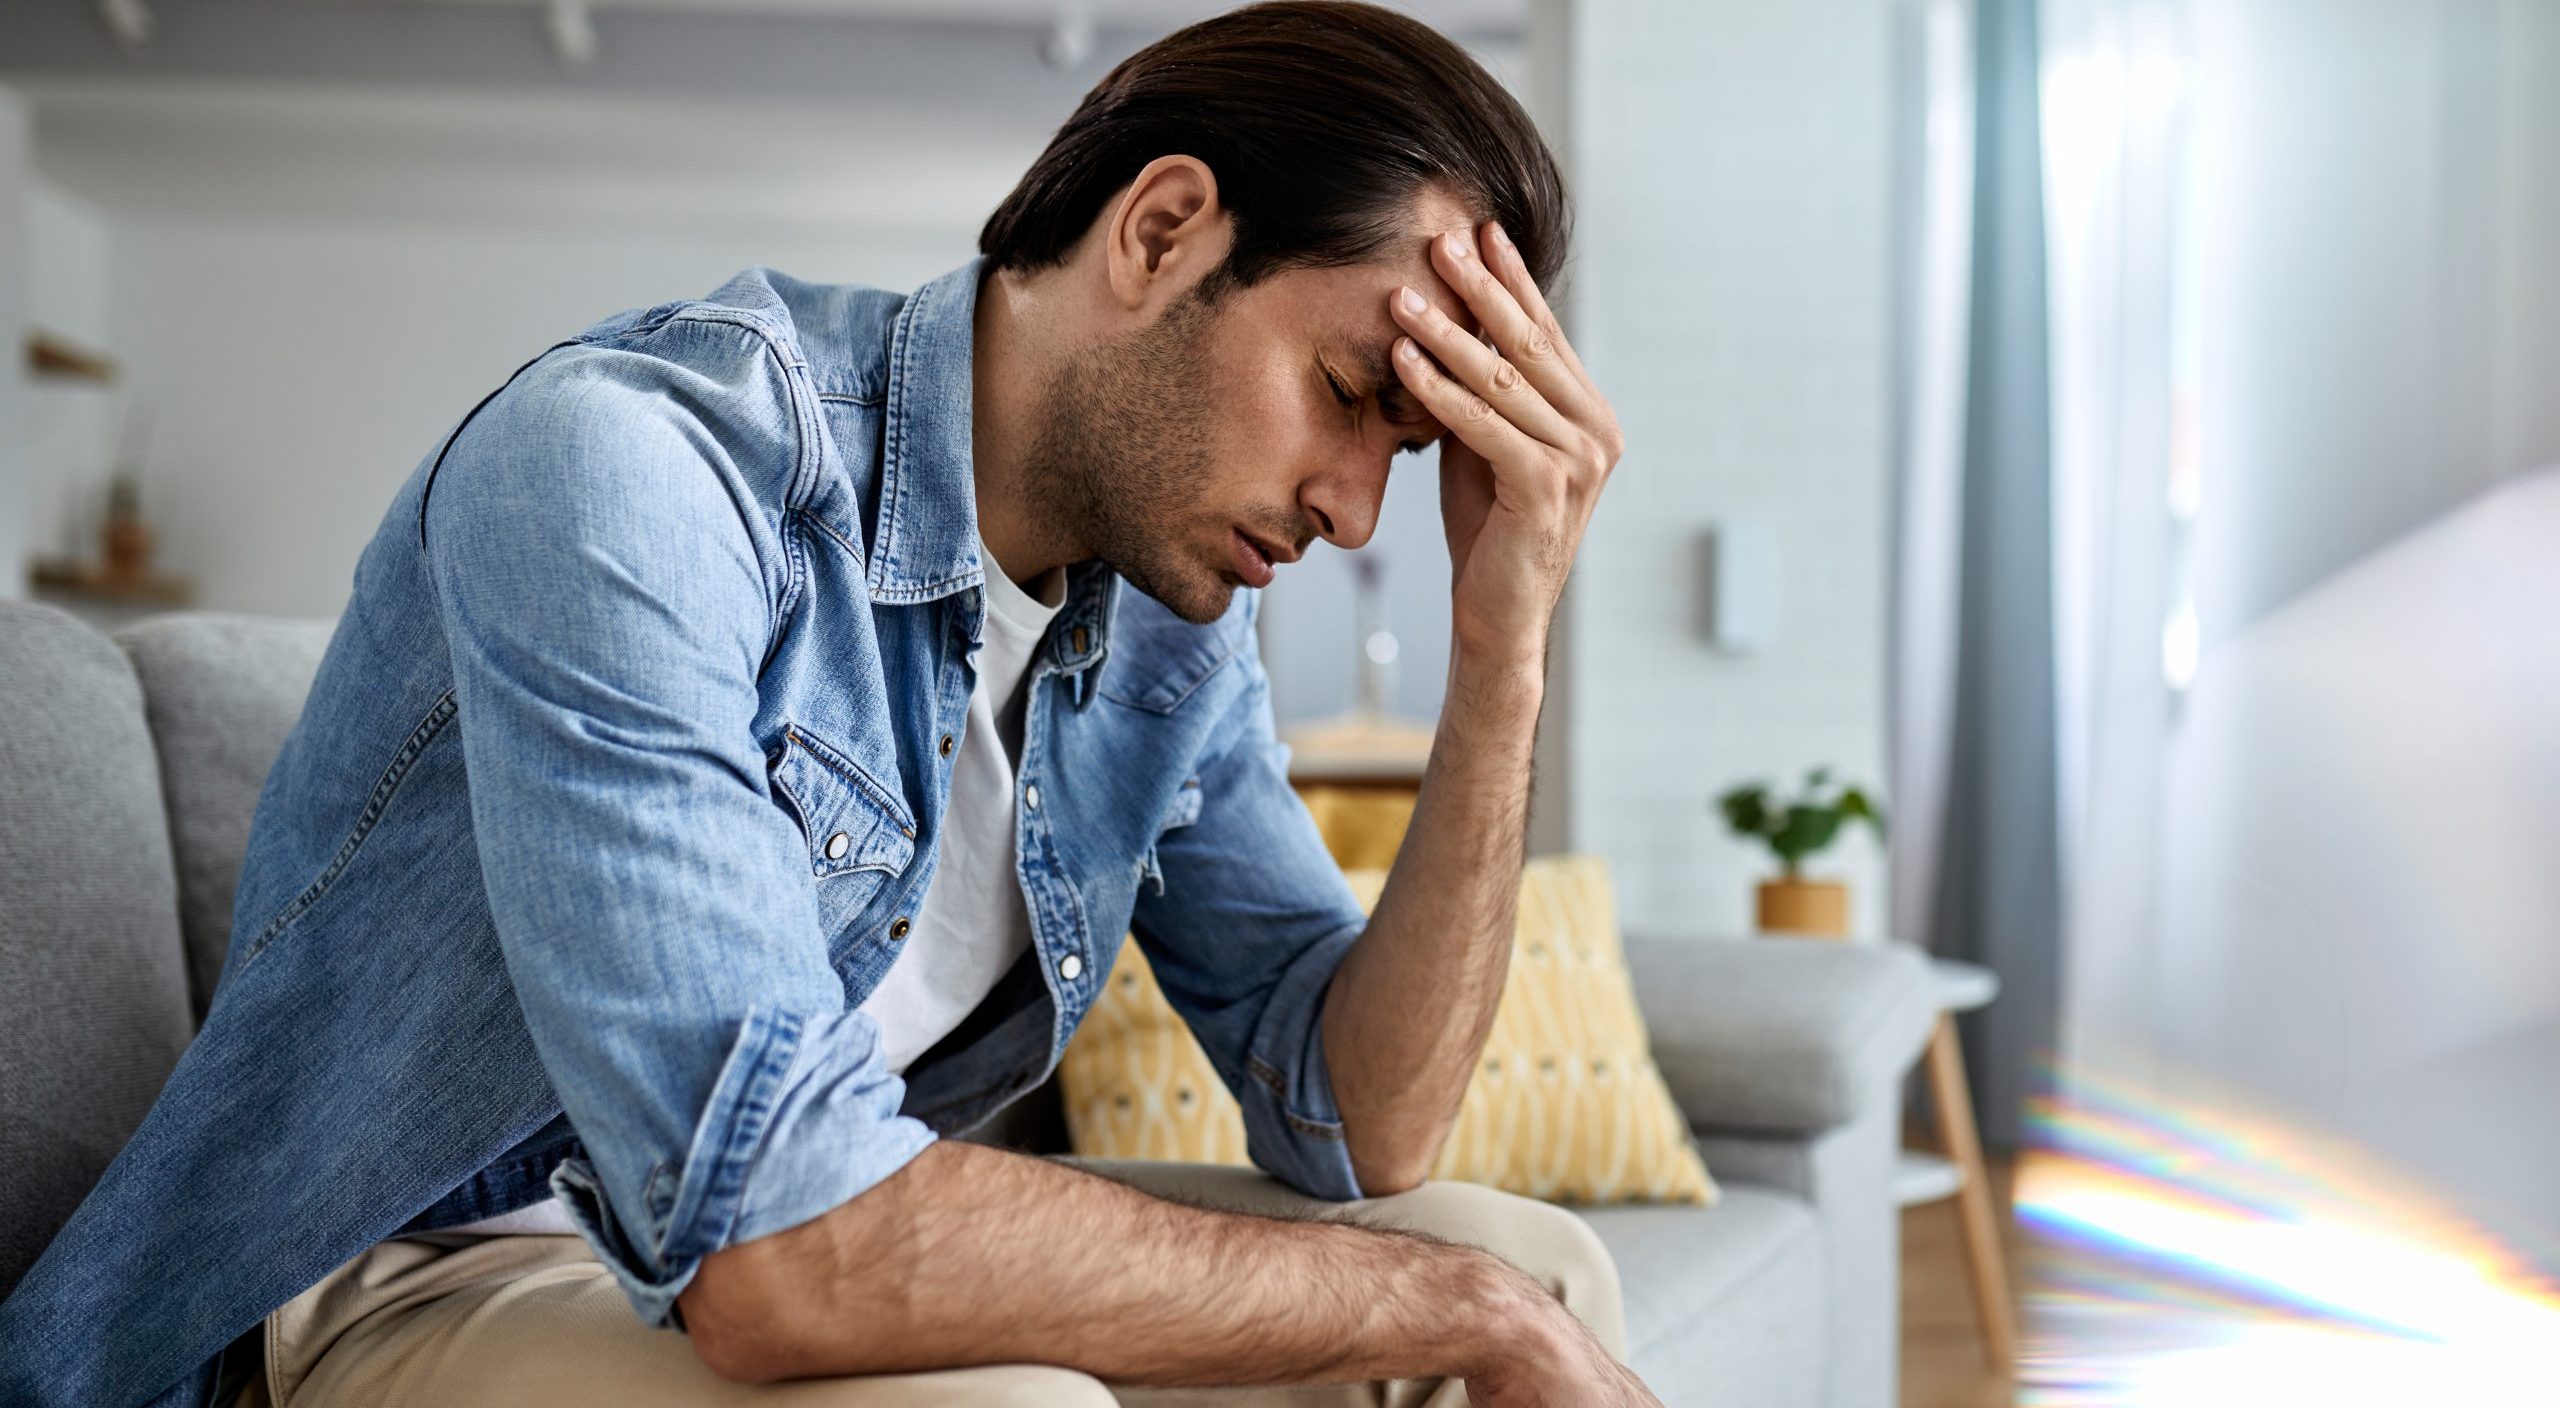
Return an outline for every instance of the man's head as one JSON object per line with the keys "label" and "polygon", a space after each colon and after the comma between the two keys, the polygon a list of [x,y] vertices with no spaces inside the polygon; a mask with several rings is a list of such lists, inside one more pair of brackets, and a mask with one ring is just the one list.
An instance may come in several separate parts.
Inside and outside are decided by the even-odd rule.
{"label": "man's head", "polygon": [[1238,584],[1259,585],[1316,536],[1353,548],[1371,536],[1392,457],[1442,434],[1390,371],[1390,294],[1409,284],[1465,324],[1465,308],[1431,269],[1429,237],[1499,220],[1542,285],[1561,268],[1570,231],[1567,200],[1554,160],[1517,102],[1459,48],[1417,20],[1370,5],[1287,0],[1243,8],[1187,28],[1127,59],[1089,94],[980,234],[986,267],[1043,309],[1053,340],[1021,491],[1058,519],[1051,530],[1192,620],[1214,619]]}

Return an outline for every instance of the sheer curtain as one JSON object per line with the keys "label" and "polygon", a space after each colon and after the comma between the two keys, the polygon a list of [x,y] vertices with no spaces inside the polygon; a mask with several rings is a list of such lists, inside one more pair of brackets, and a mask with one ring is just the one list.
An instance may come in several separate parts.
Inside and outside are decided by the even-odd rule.
{"label": "sheer curtain", "polygon": [[2156,943],[2167,736],[2181,690],[2193,680],[2199,646],[2188,561],[2201,495],[2191,149],[2193,73],[2184,0],[2042,0],[2042,122],[2049,312],[2056,814],[2066,985],[2058,1037],[2067,1060],[2138,1075],[2140,1052],[2113,1048],[2110,1034],[2143,1031]]}
{"label": "sheer curtain", "polygon": [[[1967,43],[1937,42],[1931,86],[1942,122],[1970,110],[1970,130],[1955,135],[1970,157],[1940,156],[1904,209],[1938,212],[1922,241],[1960,231],[1961,253],[1938,248],[1923,277],[1907,277],[1894,669],[1894,788],[1903,825],[1895,846],[1897,930],[1939,954],[1979,962],[2002,977],[2001,1001],[1966,1018],[1964,1034],[1983,1136],[1992,1145],[2014,1145],[2041,1056],[2052,1049],[2059,958],[2054,837],[2045,306],[2034,0],[1972,0]],[[1948,12],[1923,3],[1918,34]]]}
{"label": "sheer curtain", "polygon": [[[2004,979],[2001,1002],[1969,1019],[1966,1035],[1986,1139],[2011,1145],[2066,1038],[2065,1006],[2144,1003],[2156,889],[2162,743],[2194,645],[2182,563],[2197,494],[2191,285],[2186,219],[2189,68],[2180,0],[1913,0],[1905,29],[1906,139],[1894,670],[1896,930],[1940,953],[1985,963]],[[2132,1020],[2096,1022],[2092,1031],[2139,1030]],[[2070,1059],[2108,1059],[2133,1053],[2069,1051]]]}

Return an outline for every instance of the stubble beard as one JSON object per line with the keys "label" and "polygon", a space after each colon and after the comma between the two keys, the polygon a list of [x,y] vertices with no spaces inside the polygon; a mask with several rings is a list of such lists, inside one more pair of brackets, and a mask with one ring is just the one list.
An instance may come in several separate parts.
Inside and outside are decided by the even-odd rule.
{"label": "stubble beard", "polygon": [[1204,624],[1225,614],[1234,586],[1200,559],[1199,496],[1208,481],[1210,394],[1206,352],[1216,313],[1187,290],[1155,323],[1075,359],[1052,376],[1043,393],[1042,429],[1030,452],[1024,489],[1057,532],[1187,621]]}

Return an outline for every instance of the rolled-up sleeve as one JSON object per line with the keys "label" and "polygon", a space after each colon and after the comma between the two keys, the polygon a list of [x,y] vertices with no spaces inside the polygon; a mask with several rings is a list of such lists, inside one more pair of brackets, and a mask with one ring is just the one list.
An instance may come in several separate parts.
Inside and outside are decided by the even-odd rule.
{"label": "rolled-up sleeve", "polygon": [[765,509],[802,451],[782,369],[748,331],[723,326],[666,334],[695,340],[680,360],[583,346],[538,360],[466,424],[431,481],[420,527],[452,667],[478,858],[504,959],[540,1057],[585,1150],[558,1169],[553,1185],[648,1325],[677,1324],[673,1303],[708,1253],[819,1217],[897,1170],[935,1138],[927,1126],[898,1114],[904,1084],[884,1066],[875,1020],[848,1006],[819,922],[805,837],[772,799],[756,731],[758,674],[790,585],[790,557]]}
{"label": "rolled-up sleeve", "polygon": [[1343,1201],[1362,1196],[1349,1156],[1322,1041],[1321,1014],[1330,979],[1366,925],[1365,915],[1287,777],[1288,749],[1277,741],[1264,669],[1249,643],[1225,668],[1242,670],[1249,685],[1217,728],[1200,768],[1201,805],[1197,821],[1168,831],[1157,844],[1161,884],[1142,884],[1132,926],[1154,976],[1244,1110],[1249,1156],[1255,1165],[1310,1196]]}

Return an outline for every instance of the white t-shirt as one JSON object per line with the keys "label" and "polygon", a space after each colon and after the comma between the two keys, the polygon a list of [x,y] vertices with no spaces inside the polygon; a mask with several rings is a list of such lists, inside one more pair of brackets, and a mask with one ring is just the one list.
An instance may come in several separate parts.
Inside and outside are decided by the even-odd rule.
{"label": "white t-shirt", "polygon": [[1037,598],[1005,575],[981,540],[987,606],[966,721],[955,758],[939,863],[894,965],[861,1006],[879,1022],[887,1067],[898,1074],[971,1013],[1030,945],[1030,921],[1017,870],[1015,779],[1025,720],[1024,680],[1033,655],[1064,599],[1064,572],[1055,568],[1038,584]]}
{"label": "white t-shirt", "polygon": [[[1033,656],[1065,597],[1065,574],[1054,568],[1028,592],[1004,574],[981,539],[987,609],[975,664],[976,676],[952,766],[952,782],[938,865],[892,968],[861,1006],[879,1023],[887,1068],[899,1074],[968,1016],[1030,945],[1029,917],[1016,866],[1017,801],[1014,786],[1026,715],[1024,683]],[[496,1217],[444,1230],[480,1234],[575,1234],[564,1210],[554,1198]]]}

